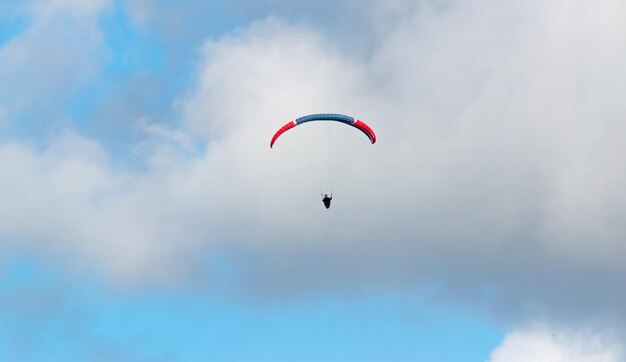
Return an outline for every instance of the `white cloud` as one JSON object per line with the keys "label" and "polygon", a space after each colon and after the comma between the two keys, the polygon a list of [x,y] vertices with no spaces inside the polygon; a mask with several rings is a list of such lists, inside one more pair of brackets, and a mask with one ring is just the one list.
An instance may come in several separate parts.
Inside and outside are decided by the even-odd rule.
{"label": "white cloud", "polygon": [[[78,265],[89,266],[106,271],[111,277],[121,280],[143,279],[156,273],[166,279],[168,263],[161,263],[162,258],[176,258],[176,249],[185,248],[185,229],[177,229],[177,221],[168,217],[176,209],[176,205],[169,205],[167,199],[175,196],[167,190],[170,176],[164,177],[165,170],[153,170],[154,174],[142,176],[122,173],[111,167],[105,154],[97,143],[69,134],[57,140],[42,152],[37,152],[22,144],[4,144],[0,149],[0,163],[6,172],[0,182],[0,188],[4,202],[0,208],[0,232],[6,240],[16,240],[23,247],[27,246],[53,258],[70,256]],[[170,177],[178,177],[176,172]]]}
{"label": "white cloud", "polygon": [[[586,315],[619,315],[626,296],[613,287],[622,272],[624,196],[620,190],[625,174],[621,164],[624,106],[615,95],[626,91],[621,63],[626,59],[626,36],[617,30],[626,13],[623,3],[546,2],[540,3],[458,2],[441,9],[421,7],[398,19],[369,58],[313,31],[269,18],[240,33],[207,44],[197,86],[182,103],[188,129],[209,139],[211,155],[224,160],[231,186],[237,185],[245,197],[231,199],[233,203],[249,205],[252,199],[266,214],[258,226],[247,222],[247,229],[272,225],[284,236],[278,240],[262,232],[255,232],[259,256],[241,267],[249,270],[250,284],[299,288],[303,277],[309,287],[370,284],[414,286],[426,280],[440,280],[452,299],[481,300],[503,315],[520,317],[547,309],[554,318],[578,318],[583,307]],[[288,189],[296,181],[291,172],[274,163],[274,154],[264,153],[268,136],[285,121],[303,114],[327,111],[347,112],[369,121],[380,134],[365,177],[350,179],[345,208],[333,211],[332,227],[322,214],[309,213],[300,189]],[[283,225],[284,218],[268,200],[249,197],[273,191],[267,184],[274,185],[274,193],[302,208],[300,216]],[[599,310],[591,298],[575,298],[581,288],[603,300]],[[330,228],[325,237],[313,229]],[[245,220],[256,220],[254,214],[243,213]]]}
{"label": "white cloud", "polygon": [[[351,97],[351,93],[360,86],[362,65],[339,52],[332,44],[305,28],[291,26],[279,20],[271,18],[267,21],[255,23],[244,34],[227,37],[215,42],[210,42],[203,48],[204,62],[201,67],[197,86],[184,103],[185,118],[190,129],[206,137],[217,136],[225,131],[236,132],[253,127],[267,126],[267,133],[272,132],[277,122],[289,119],[295,115],[310,113],[320,109],[345,109],[349,111],[356,108],[355,101],[360,101],[359,97]],[[267,139],[262,139],[263,144],[267,144]]]}
{"label": "white cloud", "polygon": [[591,362],[616,362],[623,361],[623,348],[614,342],[595,334],[576,332],[564,330],[549,330],[544,327],[530,330],[520,330],[507,334],[503,342],[491,353],[489,362],[525,362],[529,361],[540,362],[563,362],[568,361]]}
{"label": "white cloud", "polygon": [[155,140],[157,145],[170,144],[176,147],[179,147],[186,151],[192,151],[193,147],[193,140],[189,134],[180,130],[167,128],[166,126],[153,123],[151,123],[145,116],[138,121],[138,130],[149,136],[149,138]]}

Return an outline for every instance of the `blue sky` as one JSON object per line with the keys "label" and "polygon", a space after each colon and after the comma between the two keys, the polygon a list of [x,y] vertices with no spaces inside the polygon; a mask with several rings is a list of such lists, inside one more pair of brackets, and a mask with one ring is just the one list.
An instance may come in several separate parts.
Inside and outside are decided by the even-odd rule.
{"label": "blue sky", "polygon": [[2,345],[4,358],[34,360],[216,360],[242,361],[255,360],[287,361],[295,359],[305,361],[358,359],[375,361],[383,359],[404,360],[435,359],[439,361],[453,361],[458,359],[481,360],[501,339],[500,327],[459,309],[434,305],[417,295],[404,293],[373,293],[347,296],[319,295],[314,298],[286,303],[271,303],[245,300],[189,290],[172,290],[152,288],[136,291],[113,291],[100,279],[93,276],[73,276],[49,264],[26,255],[12,257],[3,269]]}
{"label": "blue sky", "polygon": [[[626,42],[626,6],[617,0],[597,2],[549,0],[540,3],[484,1],[283,1],[9,0],[0,5],[0,359],[31,361],[350,361],[568,361],[622,361],[626,295],[623,291],[624,181],[623,151]],[[319,185],[293,164],[280,142],[270,151],[269,138],[284,123],[307,113],[341,112],[366,120],[378,134],[377,144],[361,148],[336,185],[334,205],[328,211],[319,203]],[[333,140],[315,135],[312,147],[331,147]]]}

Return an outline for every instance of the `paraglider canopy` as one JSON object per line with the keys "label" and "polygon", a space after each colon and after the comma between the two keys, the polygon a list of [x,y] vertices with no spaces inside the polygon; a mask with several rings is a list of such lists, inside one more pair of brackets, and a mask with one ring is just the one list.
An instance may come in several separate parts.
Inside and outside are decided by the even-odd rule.
{"label": "paraglider canopy", "polygon": [[273,136],[270,143],[270,147],[272,148],[277,139],[285,132],[294,127],[307,122],[318,121],[333,121],[343,123],[352,126],[361,131],[368,137],[373,145],[376,141],[376,136],[372,129],[365,123],[352,117],[340,114],[332,114],[314,114],[301,117],[282,126]]}

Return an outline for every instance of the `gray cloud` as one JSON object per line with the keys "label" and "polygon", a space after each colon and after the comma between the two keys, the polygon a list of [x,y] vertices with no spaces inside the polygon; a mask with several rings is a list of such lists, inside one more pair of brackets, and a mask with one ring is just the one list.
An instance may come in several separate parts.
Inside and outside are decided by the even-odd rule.
{"label": "gray cloud", "polygon": [[98,16],[109,1],[104,0],[92,1],[88,3],[66,0],[55,0],[44,2],[29,2],[18,12],[30,20],[24,30],[15,35],[0,46],[0,123],[28,122],[36,127],[46,128],[48,124],[40,119],[53,120],[58,124],[62,122],[64,105],[68,98],[96,77],[99,72],[99,59],[105,56],[104,36],[97,27]]}

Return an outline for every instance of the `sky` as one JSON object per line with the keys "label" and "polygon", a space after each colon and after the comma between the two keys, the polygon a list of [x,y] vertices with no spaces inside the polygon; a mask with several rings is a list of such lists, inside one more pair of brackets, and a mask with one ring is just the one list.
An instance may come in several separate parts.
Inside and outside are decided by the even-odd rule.
{"label": "sky", "polygon": [[[0,359],[26,361],[342,361],[626,361],[626,266],[626,214],[625,115],[626,79],[626,3],[619,0],[472,1],[466,0],[175,1],[163,0],[5,0],[0,3]],[[270,136],[287,121],[312,113],[342,113],[365,120],[378,134],[373,146],[361,135],[358,152],[344,159],[330,210],[320,203],[319,186],[299,158],[314,158],[337,141],[302,125],[269,149]],[[308,157],[286,147],[298,135],[314,149]]]}

